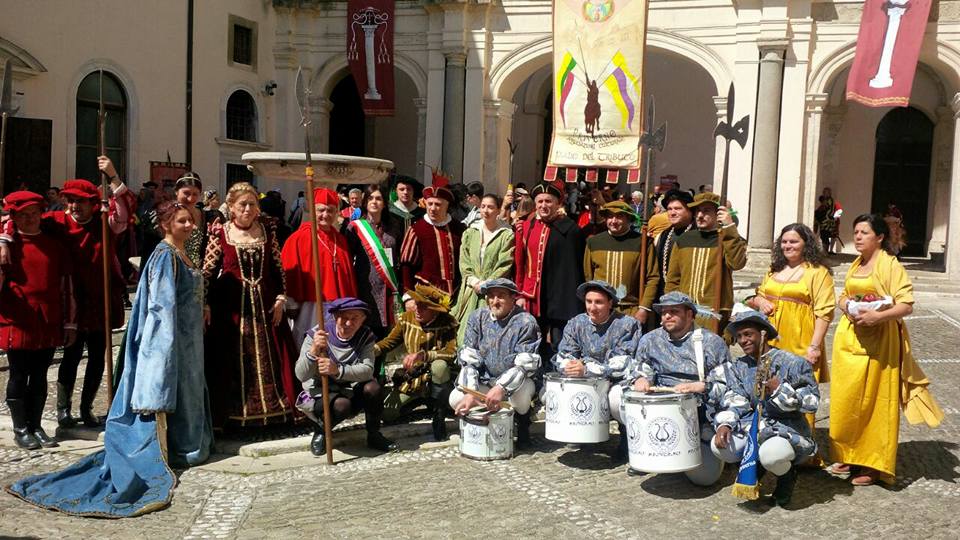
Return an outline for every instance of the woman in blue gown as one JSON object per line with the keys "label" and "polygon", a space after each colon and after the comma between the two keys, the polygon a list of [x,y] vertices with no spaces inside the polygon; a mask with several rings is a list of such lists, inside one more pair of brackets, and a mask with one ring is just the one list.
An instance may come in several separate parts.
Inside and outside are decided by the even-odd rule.
{"label": "woman in blue gown", "polygon": [[177,479],[172,469],[200,464],[207,459],[213,442],[209,402],[203,367],[202,276],[184,252],[184,244],[195,226],[189,211],[178,203],[168,202],[158,209],[159,220],[166,236],[150,257],[140,280],[126,335],[126,362],[107,418],[103,450],[87,456],[64,470],[23,479],[6,488],[10,493],[40,507],[76,515],[116,518],[137,516],[166,507],[170,502]]}

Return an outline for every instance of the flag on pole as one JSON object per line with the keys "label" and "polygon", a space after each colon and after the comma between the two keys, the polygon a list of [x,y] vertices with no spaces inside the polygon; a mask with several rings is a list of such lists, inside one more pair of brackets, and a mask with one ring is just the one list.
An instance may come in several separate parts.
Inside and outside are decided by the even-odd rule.
{"label": "flag on pole", "polygon": [[908,106],[920,51],[931,5],[931,0],[866,0],[863,5],[863,12],[857,40],[855,57],[848,77],[846,98],[871,107]]}
{"label": "flag on pole", "polygon": [[758,431],[759,407],[754,412],[750,430],[747,439],[747,444],[742,457],[736,482],[732,487],[732,494],[737,497],[750,500],[756,500],[759,496],[759,473],[758,466],[759,458]]}

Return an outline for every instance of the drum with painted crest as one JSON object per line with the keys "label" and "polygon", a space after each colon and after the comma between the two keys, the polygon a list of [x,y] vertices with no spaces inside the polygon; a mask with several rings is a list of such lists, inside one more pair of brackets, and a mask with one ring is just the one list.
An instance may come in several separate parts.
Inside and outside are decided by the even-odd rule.
{"label": "drum with painted crest", "polygon": [[698,410],[698,398],[695,394],[672,393],[643,393],[630,390],[624,392],[621,404],[621,416],[627,429],[630,467],[640,471],[655,473],[671,473],[689,471],[699,466],[702,462]]}
{"label": "drum with painted crest", "polygon": [[514,410],[505,408],[493,413],[489,411],[484,407],[475,407],[465,416],[460,418],[460,440],[459,447],[461,455],[468,458],[483,461],[503,460],[513,458],[513,443]]}
{"label": "drum with painted crest", "polygon": [[610,416],[608,392],[610,388],[610,381],[604,378],[588,376],[584,377],[567,377],[557,373],[547,373],[545,377],[545,386],[544,401],[546,412],[545,437],[549,440],[566,443],[600,443],[608,440]]}

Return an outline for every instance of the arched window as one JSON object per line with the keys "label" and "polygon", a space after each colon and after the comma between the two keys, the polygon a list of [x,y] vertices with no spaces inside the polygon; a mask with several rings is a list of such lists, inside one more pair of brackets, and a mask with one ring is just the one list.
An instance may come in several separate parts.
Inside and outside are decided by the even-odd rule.
{"label": "arched window", "polygon": [[257,141],[257,117],[256,106],[253,97],[247,92],[243,90],[236,90],[228,99],[226,111],[226,137],[229,139],[253,142]]}
{"label": "arched window", "polygon": [[103,142],[107,156],[111,158],[121,178],[126,180],[126,159],[127,139],[126,134],[127,118],[127,99],[123,87],[113,74],[105,71],[96,71],[86,76],[80,84],[77,95],[76,157],[75,176],[98,183],[99,178],[96,158],[99,154],[100,133],[99,108],[102,96],[105,113],[103,121]]}

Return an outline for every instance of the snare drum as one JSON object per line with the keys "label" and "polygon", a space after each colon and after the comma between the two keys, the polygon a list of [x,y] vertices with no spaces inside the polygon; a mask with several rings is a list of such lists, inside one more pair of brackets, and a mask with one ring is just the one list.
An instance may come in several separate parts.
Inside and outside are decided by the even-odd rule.
{"label": "snare drum", "polygon": [[608,394],[610,386],[609,380],[596,377],[565,377],[558,373],[547,373],[545,377],[545,389],[544,400],[546,411],[545,437],[549,440],[567,443],[595,443],[604,442],[609,439],[609,429],[610,415]]}
{"label": "snare drum", "polygon": [[514,411],[510,409],[502,409],[495,413],[491,413],[484,407],[476,407],[470,411],[468,415],[460,418],[460,439],[459,448],[462,456],[472,459],[486,461],[508,459],[513,456],[513,441]]}
{"label": "snare drum", "polygon": [[627,429],[630,467],[640,471],[656,473],[671,473],[689,471],[699,466],[702,462],[698,413],[698,399],[695,395],[674,393],[647,394],[634,391],[626,391],[623,395],[621,406],[622,417]]}

